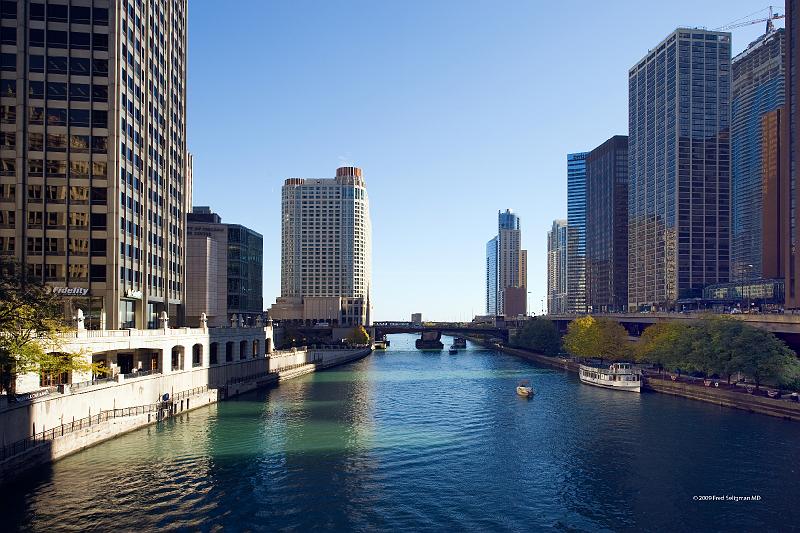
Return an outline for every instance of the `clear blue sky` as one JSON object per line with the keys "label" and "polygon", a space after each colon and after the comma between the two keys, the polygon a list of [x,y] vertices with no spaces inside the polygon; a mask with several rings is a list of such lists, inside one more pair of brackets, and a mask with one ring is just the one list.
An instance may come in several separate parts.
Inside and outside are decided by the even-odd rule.
{"label": "clear blue sky", "polygon": [[[370,197],[373,229],[373,319],[409,319],[412,312],[422,312],[426,319],[467,319],[484,311],[485,242],[495,234],[498,209],[512,208],[521,216],[523,247],[528,248],[530,307],[538,313],[546,288],[546,232],[553,219],[566,217],[566,153],[592,149],[614,134],[627,134],[627,70],[677,26],[705,26],[712,29],[767,7],[757,0],[678,0],[667,2],[547,2],[528,0],[339,0],[239,0],[226,4],[204,0],[189,2],[189,148],[194,154],[194,205],[211,205],[227,222],[243,224],[264,234],[264,303],[267,308],[280,292],[280,187],[286,177],[332,177],[337,166],[352,164],[363,167]],[[763,31],[763,23],[732,31],[735,54]]]}

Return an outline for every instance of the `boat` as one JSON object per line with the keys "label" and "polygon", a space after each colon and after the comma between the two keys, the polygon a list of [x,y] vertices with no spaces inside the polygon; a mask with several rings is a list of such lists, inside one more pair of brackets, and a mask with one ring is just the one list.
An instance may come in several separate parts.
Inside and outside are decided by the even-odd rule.
{"label": "boat", "polygon": [[534,391],[530,383],[530,380],[523,380],[517,385],[516,390],[517,394],[523,397],[530,398],[534,396]]}
{"label": "boat", "polygon": [[641,392],[641,387],[643,378],[641,370],[635,369],[631,363],[613,363],[608,368],[585,365],[581,364],[579,367],[579,378],[583,383],[606,388],[636,392]]}
{"label": "boat", "polygon": [[458,349],[455,345],[451,345],[451,346],[448,351],[449,353],[449,354],[453,355],[458,353]]}
{"label": "boat", "polygon": [[373,344],[375,350],[386,350],[387,348],[387,341],[381,340],[375,340]]}

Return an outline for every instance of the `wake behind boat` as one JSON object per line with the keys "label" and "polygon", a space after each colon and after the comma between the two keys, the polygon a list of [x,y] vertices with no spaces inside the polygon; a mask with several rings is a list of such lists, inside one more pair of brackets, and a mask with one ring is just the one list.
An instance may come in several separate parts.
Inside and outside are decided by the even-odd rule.
{"label": "wake behind boat", "polygon": [[579,374],[580,380],[584,383],[601,387],[622,390],[637,392],[641,392],[642,376],[641,370],[634,369],[630,363],[614,363],[607,368],[601,367],[595,367],[581,364],[579,368]]}

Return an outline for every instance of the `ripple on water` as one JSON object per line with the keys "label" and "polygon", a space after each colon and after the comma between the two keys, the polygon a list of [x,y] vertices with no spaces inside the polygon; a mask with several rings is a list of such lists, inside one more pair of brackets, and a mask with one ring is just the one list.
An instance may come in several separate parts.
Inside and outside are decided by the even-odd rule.
{"label": "ripple on water", "polygon": [[[796,445],[800,440],[800,425],[655,394],[632,395],[583,386],[572,376],[491,351],[471,349],[456,356],[415,352],[412,337],[398,336],[389,350],[353,364],[286,382],[279,387],[201,409],[85,450],[29,477],[0,507],[10,529],[43,530],[274,530],[421,530],[514,531],[541,529],[596,531],[629,529],[720,530],[720,514],[743,531],[799,523]],[[762,505],[700,506],[691,503],[691,495],[717,492],[762,495]],[[518,379],[531,377],[538,394],[529,402],[513,393]]]}

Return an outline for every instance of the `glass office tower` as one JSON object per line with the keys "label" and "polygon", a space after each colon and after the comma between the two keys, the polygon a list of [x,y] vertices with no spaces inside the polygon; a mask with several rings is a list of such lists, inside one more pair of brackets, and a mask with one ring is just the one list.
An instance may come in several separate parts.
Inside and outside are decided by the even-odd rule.
{"label": "glass office tower", "polygon": [[567,296],[566,311],[572,313],[586,313],[586,287],[585,270],[586,248],[586,161],[589,152],[567,154]]}
{"label": "glass office tower", "polygon": [[566,312],[567,276],[567,220],[560,220],[554,220],[552,226],[547,235],[547,249],[548,253],[547,262],[548,273],[547,278],[547,314],[560,314]]}
{"label": "glass office tower", "polygon": [[616,312],[625,310],[627,303],[628,233],[628,136],[614,136],[590,152],[587,159],[586,182],[586,283],[587,305],[591,311]]}
{"label": "glass office tower", "polygon": [[732,61],[731,149],[732,165],[732,207],[731,278],[735,280],[753,279],[778,276],[776,269],[765,268],[762,259],[766,246],[774,248],[777,243],[764,232],[773,224],[761,222],[764,217],[778,218],[779,208],[764,197],[769,188],[767,181],[770,177],[767,166],[772,159],[769,154],[763,154],[765,149],[777,149],[777,143],[771,143],[764,137],[765,119],[767,114],[780,108],[784,102],[784,79],[783,60],[785,33],[782,28],[762,36],[753,42]]}
{"label": "glass office tower", "polygon": [[729,33],[679,28],[655,47],[629,71],[629,255],[628,308],[673,308],[678,299],[700,297],[704,286],[729,281],[730,245],[730,88],[731,53]]}
{"label": "glass office tower", "polygon": [[498,237],[496,236],[487,242],[486,247],[486,315],[498,315],[498,310],[497,304],[498,284],[497,274],[498,270]]}

